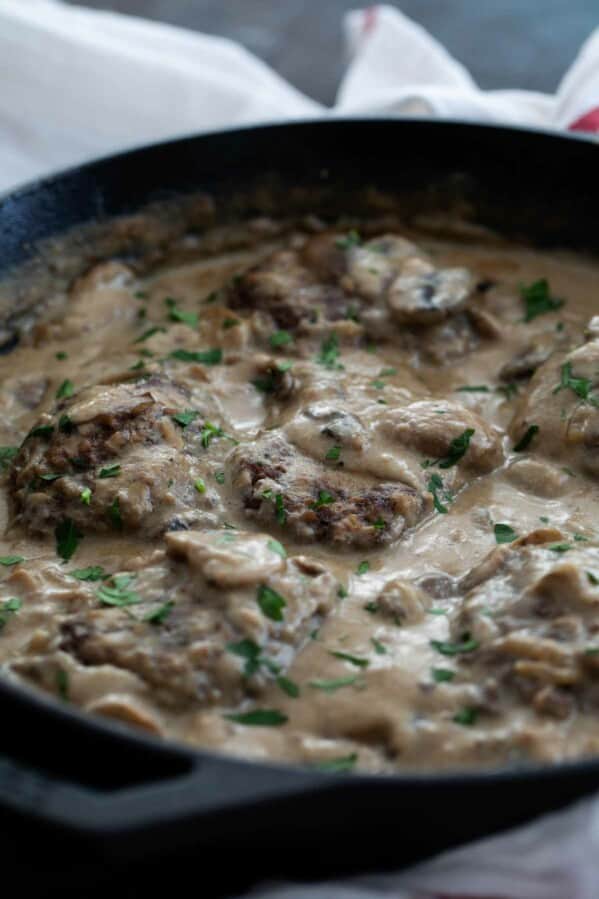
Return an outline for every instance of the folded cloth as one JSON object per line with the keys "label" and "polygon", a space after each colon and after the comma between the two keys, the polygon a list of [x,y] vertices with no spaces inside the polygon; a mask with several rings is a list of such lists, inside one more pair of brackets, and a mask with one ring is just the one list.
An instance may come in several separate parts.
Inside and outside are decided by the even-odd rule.
{"label": "folded cloth", "polygon": [[[467,71],[433,38],[394,8],[381,6],[350,13],[344,20],[350,61],[333,110],[328,110],[301,94],[244,49],[229,41],[120,15],[67,6],[56,0],[0,0],[0,190],[59,168],[117,150],[203,130],[249,123],[327,115],[432,116],[599,132],[599,29],[588,39],[554,96],[524,91],[481,91]],[[443,897],[510,899],[596,899],[599,895],[599,799],[593,798],[514,831],[443,854],[406,872],[357,878],[327,885],[263,887],[250,895],[267,899],[436,899]]]}

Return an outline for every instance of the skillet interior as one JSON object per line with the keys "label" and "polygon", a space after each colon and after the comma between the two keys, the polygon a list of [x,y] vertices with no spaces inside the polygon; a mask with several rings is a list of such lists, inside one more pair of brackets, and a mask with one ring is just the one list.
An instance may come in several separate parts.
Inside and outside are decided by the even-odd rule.
{"label": "skillet interior", "polygon": [[[587,141],[522,131],[445,123],[372,121],[311,123],[218,134],[165,145],[107,160],[25,189],[5,199],[0,207],[0,269],[8,274],[1,294],[5,311],[13,315],[15,295],[22,311],[39,300],[40,290],[73,277],[93,260],[106,255],[125,255],[145,271],[160,261],[155,240],[149,245],[132,224],[116,226],[104,219],[129,214],[154,202],[164,250],[180,237],[180,222],[193,229],[248,214],[316,210],[330,216],[350,207],[367,212],[390,202],[400,204],[403,214],[458,213],[464,218],[537,245],[597,250],[596,213],[599,188],[593,182],[594,147]],[[276,825],[283,846],[295,835],[316,846],[325,834],[336,833],[328,862],[334,865],[351,854],[354,864],[403,860],[512,823],[584,792],[599,782],[599,766],[594,762],[516,773],[383,778],[378,784],[360,776],[342,784],[329,778],[159,748],[150,742],[53,707],[41,699],[2,684],[7,714],[15,725],[6,749],[37,766],[43,760],[23,735],[33,709],[54,726],[44,748],[43,767],[109,796],[117,786],[174,775],[174,784],[193,768],[192,808],[184,812],[180,794],[175,806],[175,823],[165,819],[162,789],[153,796],[151,808],[138,800],[138,820],[134,822],[117,802],[112,805],[111,827],[131,834],[144,831],[145,848],[151,831],[163,848],[181,838],[181,828],[187,813],[199,823],[187,837],[204,843],[209,825],[211,841],[243,842],[250,821],[257,843]],[[371,816],[401,808],[411,831],[398,850],[395,834],[369,834]],[[55,792],[45,811],[81,827],[81,806],[92,798],[86,790],[75,798]],[[101,745],[104,758],[119,754],[118,776],[98,777],[89,764]],[[178,200],[175,194],[199,192],[215,198],[215,205]],[[32,803],[8,790],[8,801],[31,812]],[[92,818],[97,833],[107,826],[96,804]],[[213,786],[222,777],[230,781],[228,790],[213,795]],[[80,748],[76,758],[63,756],[66,743]],[[303,794],[290,805],[284,795],[289,790]],[[55,240],[83,223],[86,230]],[[254,802],[268,796],[258,816]],[[134,791],[125,803],[130,812],[136,800]],[[57,249],[69,264],[57,265]],[[458,820],[453,811],[458,800],[461,813]],[[326,800],[335,791],[335,804]]]}

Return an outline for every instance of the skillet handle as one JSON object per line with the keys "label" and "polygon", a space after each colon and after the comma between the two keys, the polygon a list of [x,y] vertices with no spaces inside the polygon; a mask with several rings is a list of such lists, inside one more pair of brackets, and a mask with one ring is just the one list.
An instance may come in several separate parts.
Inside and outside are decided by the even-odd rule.
{"label": "skillet handle", "polygon": [[138,785],[110,790],[93,788],[46,775],[31,767],[0,756],[0,808],[10,810],[37,822],[76,835],[115,861],[134,858],[137,854],[144,855],[154,846],[162,852],[201,840],[209,828],[211,842],[222,828],[222,835],[231,838],[234,830],[244,828],[247,835],[245,811],[254,816],[257,807],[271,807],[320,791],[339,779],[312,772],[247,763],[223,757],[171,753],[171,758],[188,759],[187,769]]}

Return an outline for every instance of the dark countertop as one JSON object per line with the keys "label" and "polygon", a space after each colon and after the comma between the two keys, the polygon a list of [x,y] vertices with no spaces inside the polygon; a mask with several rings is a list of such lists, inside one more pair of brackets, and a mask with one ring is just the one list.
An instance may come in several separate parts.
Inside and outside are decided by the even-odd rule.
{"label": "dark countertop", "polygon": [[[403,0],[394,4],[437,36],[458,59],[466,65],[482,88],[516,87],[544,91],[554,91],[562,75],[575,56],[581,43],[597,24],[597,9],[587,0],[503,0],[485,0],[476,4],[470,0],[453,0],[450,4],[435,0]],[[83,5],[142,16],[231,38],[240,42],[267,62],[297,87],[314,98],[329,104],[333,102],[337,85],[344,67],[341,23],[343,12],[363,5],[357,0],[327,0],[319,3],[308,0],[79,0]]]}

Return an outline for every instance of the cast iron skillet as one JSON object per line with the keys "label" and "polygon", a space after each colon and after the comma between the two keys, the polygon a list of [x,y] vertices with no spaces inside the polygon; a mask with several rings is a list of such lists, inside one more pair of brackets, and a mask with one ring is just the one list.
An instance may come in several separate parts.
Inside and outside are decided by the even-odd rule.
{"label": "cast iron skillet", "polygon": [[[282,873],[307,876],[383,865],[398,866],[457,843],[497,831],[564,804],[599,786],[599,759],[551,767],[450,774],[401,774],[381,777],[329,775],[272,764],[247,763],[158,741],[83,714],[55,701],[0,680],[1,727],[0,806],[6,834],[20,833],[19,824],[47,826],[45,865],[67,884],[66,867],[77,883],[85,860],[102,859],[107,866],[141,859],[156,878],[160,867],[149,861],[177,852],[193,859],[205,890],[207,873],[218,863],[241,877]],[[407,216],[459,209],[465,217],[534,244],[596,252],[599,248],[599,185],[596,147],[586,139],[506,128],[431,121],[331,120],[221,132],[154,146],[96,162],[26,187],[0,200],[0,273],[27,262],[36,254],[36,244],[90,221],[128,214],[148,203],[200,190],[210,193],[225,216],[304,209],[327,214],[393,201]],[[15,839],[29,859],[30,844]],[[16,276],[14,298],[21,302]],[[63,847],[70,846],[66,866]]]}

